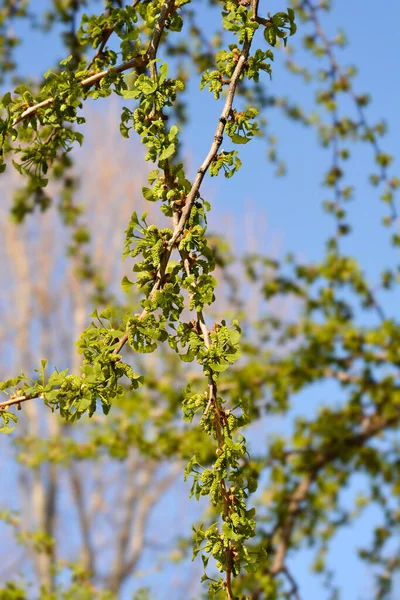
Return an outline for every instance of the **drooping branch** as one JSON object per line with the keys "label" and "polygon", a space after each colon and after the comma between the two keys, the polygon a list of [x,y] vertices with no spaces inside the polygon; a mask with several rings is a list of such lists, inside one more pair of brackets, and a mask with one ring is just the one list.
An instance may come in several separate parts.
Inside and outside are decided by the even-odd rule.
{"label": "drooping branch", "polygon": [[[179,220],[174,226],[174,231],[162,258],[158,271],[154,285],[149,296],[150,300],[160,287],[172,252],[185,228],[192,208],[201,186],[203,180],[212,162],[216,157],[223,140],[223,136],[228,116],[231,112],[236,91],[240,78],[244,70],[246,61],[249,55],[251,44],[251,40],[245,42],[234,72],[231,78],[226,98],[210,148],[198,171],[193,184],[186,198]],[[129,333],[127,332],[121,337],[120,342],[114,352],[118,355],[128,340]],[[147,311],[143,310],[139,318],[142,319],[147,315]]]}
{"label": "drooping branch", "polygon": [[[81,88],[89,87],[98,82],[108,75],[115,73],[121,73],[130,69],[134,69],[146,67],[150,61],[155,58],[160,41],[165,28],[165,24],[169,14],[173,10],[174,0],[166,0],[163,5],[157,23],[155,27],[147,50],[145,54],[136,56],[129,60],[117,66],[95,73],[84,79],[80,82]],[[12,127],[14,127],[23,120],[35,114],[41,109],[46,107],[54,103],[55,97],[51,97],[31,106],[25,110],[17,117],[12,121]]]}

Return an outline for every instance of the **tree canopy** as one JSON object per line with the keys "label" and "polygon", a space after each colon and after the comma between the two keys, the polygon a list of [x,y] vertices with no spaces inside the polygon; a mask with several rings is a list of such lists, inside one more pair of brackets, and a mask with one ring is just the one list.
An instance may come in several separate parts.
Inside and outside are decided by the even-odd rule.
{"label": "tree canopy", "polygon": [[[360,558],[372,566],[376,579],[372,598],[392,599],[394,578],[400,566],[395,540],[399,518],[400,475],[397,430],[400,419],[398,369],[399,321],[385,310],[386,294],[395,292],[399,279],[399,265],[382,265],[379,281],[371,283],[366,269],[352,251],[351,202],[356,194],[346,170],[360,143],[367,145],[375,161],[374,171],[366,174],[384,206],[382,224],[394,249],[400,244],[395,197],[400,181],[392,172],[393,157],[382,146],[385,122],[371,123],[368,114],[369,95],[356,90],[356,68],[341,66],[338,50],[347,43],[344,34],[328,35],[323,26],[331,6],[324,0],[295,0],[274,14],[259,0],[212,0],[204,5],[189,0],[113,1],[63,0],[38,13],[28,1],[7,0],[0,11],[0,67],[6,92],[1,98],[1,173],[15,167],[22,185],[12,199],[11,217],[21,228],[55,203],[67,236],[66,252],[80,280],[72,296],[86,286],[94,309],[76,344],[80,359],[70,364],[55,364],[54,356],[37,357],[35,368],[20,361],[25,373],[11,374],[0,386],[5,398],[0,402],[1,432],[19,436],[20,460],[37,475],[42,465],[49,465],[49,483],[52,466],[109,456],[124,463],[133,482],[123,484],[127,497],[125,531],[130,532],[134,505],[137,530],[147,512],[172,484],[180,468],[194,498],[205,501],[205,511],[179,543],[182,557],[190,546],[195,560],[201,557],[203,597],[222,599],[299,599],[302,590],[291,569],[293,556],[308,544],[314,551],[313,570],[325,576],[327,597],[339,597],[327,556],[332,539],[372,505],[379,510],[370,545],[359,549]],[[205,177],[232,177],[246,169],[250,192],[253,173],[241,156],[243,146],[264,139],[280,174],[285,170],[265,116],[274,108],[315,131],[332,158],[324,176],[323,208],[333,219],[334,227],[319,260],[306,260],[292,253],[282,258],[257,252],[235,257],[225,240],[212,234],[212,203],[204,197]],[[130,271],[121,278],[123,296],[111,288],[111,277],[92,253],[93,207],[78,204],[77,146],[86,146],[83,131],[88,101],[118,96],[120,134],[126,139],[138,134],[144,153],[131,159],[152,164],[140,193],[150,208],[141,215],[134,197],[130,219],[121,225],[126,239],[119,251]],[[111,598],[117,596],[139,560],[122,534],[114,568],[102,580],[88,539],[73,565],[71,582],[66,586],[54,550],[53,527],[46,519],[46,505],[34,530],[22,536],[17,517],[8,511],[2,515],[36,555],[40,598]],[[67,57],[35,80],[20,76],[13,56],[17,41],[10,25],[20,19],[36,28],[59,30]],[[204,159],[193,169],[184,153],[183,137],[187,123],[187,89],[194,83],[215,99],[217,114]],[[274,56],[284,51],[289,71],[317,84],[315,114],[274,90]],[[263,424],[275,415],[289,419],[288,433],[270,436],[261,451],[250,452],[247,440],[255,423]],[[311,417],[292,418],[297,396],[319,383],[330,397]],[[30,597],[10,571],[1,594],[6,599]],[[355,472],[365,478],[363,492],[343,503],[343,491],[351,486]],[[82,481],[69,471],[84,531],[89,532],[80,500]],[[65,420],[43,439],[40,423],[56,412]],[[297,64],[292,52],[299,37],[310,58],[310,65]],[[260,314],[252,314],[246,299],[257,296],[265,307]],[[112,186],[106,209],[109,220],[115,211]],[[293,309],[287,312],[273,309],[288,299]],[[209,11],[207,32],[202,26],[203,10]],[[96,184],[96,164],[88,167]],[[31,408],[41,401],[47,412]],[[302,142],[292,135],[300,155]],[[15,407],[25,416],[19,424]],[[140,506],[140,490],[147,495]]]}

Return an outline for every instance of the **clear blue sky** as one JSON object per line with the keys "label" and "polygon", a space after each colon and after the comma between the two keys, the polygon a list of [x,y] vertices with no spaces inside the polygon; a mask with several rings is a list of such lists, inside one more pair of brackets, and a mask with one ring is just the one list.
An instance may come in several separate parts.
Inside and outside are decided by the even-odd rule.
{"label": "clear blue sky", "polygon": [[[267,115],[273,132],[279,139],[278,152],[287,163],[288,175],[278,179],[273,176],[274,169],[266,160],[266,145],[260,140],[239,149],[243,167],[233,179],[207,179],[202,194],[213,199],[213,210],[209,219],[211,229],[222,229],[220,224],[227,213],[234,213],[240,230],[243,213],[252,211],[256,225],[264,215],[267,221],[267,233],[261,233],[256,245],[259,251],[271,251],[271,240],[279,238],[282,252],[291,251],[308,259],[322,257],[325,238],[333,229],[333,220],[322,212],[321,202],[329,197],[329,191],[320,185],[325,170],[330,163],[330,152],[318,146],[315,132],[281,117],[275,108]],[[326,20],[326,30],[333,35],[339,27],[345,29],[350,45],[338,54],[343,66],[354,63],[360,69],[355,85],[358,93],[371,93],[373,101],[368,110],[369,121],[373,123],[383,118],[388,122],[389,130],[382,142],[384,149],[396,157],[393,173],[399,176],[398,161],[400,150],[400,89],[399,76],[400,38],[398,31],[400,4],[397,0],[387,0],[381,5],[372,0],[333,0],[333,8]],[[355,231],[347,243],[347,249],[356,254],[374,282],[384,264],[393,264],[397,257],[389,245],[387,231],[379,225],[385,211],[378,194],[367,184],[367,176],[373,169],[373,153],[360,147],[352,149],[353,157],[348,170],[349,180],[356,185],[355,200],[350,208]],[[365,567],[354,558],[354,547],[367,541],[367,529],[364,525],[373,521],[374,515],[371,510],[351,531],[340,535],[333,546],[332,555],[339,579],[345,590],[341,600],[368,600],[372,580]],[[201,162],[209,147],[221,107],[207,91],[200,92],[192,86],[189,91],[191,121],[184,135],[185,151],[194,171]],[[47,69],[53,58],[63,58],[57,38],[26,30],[23,44],[16,53],[25,73],[36,74]],[[282,68],[278,50],[277,59],[273,67],[273,80],[268,85],[273,92],[312,107],[313,90]],[[301,583],[302,599],[317,600],[323,598],[318,582],[308,574],[309,555],[305,552],[294,560],[294,569]],[[299,411],[309,413],[320,400],[322,390],[314,389],[298,398]],[[261,0],[260,11],[284,10],[287,4],[280,0]],[[399,295],[391,298],[387,305],[388,314],[398,314]],[[300,49],[296,57],[309,66],[310,58]],[[35,0],[38,11],[48,3],[44,0]],[[298,47],[302,26],[293,44]],[[204,25],[209,21],[209,14],[203,11]],[[159,600],[169,595],[159,589]],[[384,6],[384,16],[377,10]]]}

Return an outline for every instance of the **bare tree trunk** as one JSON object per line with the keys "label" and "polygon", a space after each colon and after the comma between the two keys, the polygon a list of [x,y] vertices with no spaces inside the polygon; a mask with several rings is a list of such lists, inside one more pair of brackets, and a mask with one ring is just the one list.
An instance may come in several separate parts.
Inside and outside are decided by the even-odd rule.
{"label": "bare tree trunk", "polygon": [[[54,544],[57,486],[57,466],[52,462],[35,466],[30,477],[26,474],[19,479],[22,496],[28,500],[25,504],[25,510],[29,511],[28,520],[30,532],[36,531],[45,535],[47,539],[39,552],[35,549],[31,553],[37,573],[39,584],[48,592],[54,591],[54,563],[56,554]],[[16,227],[7,226],[5,237],[10,259],[17,274],[18,288],[14,297],[19,304],[18,309],[19,319],[16,343],[19,366],[28,373],[33,362],[31,354],[32,342],[30,338],[30,325],[35,312],[35,297],[34,280],[31,276],[32,266],[29,253],[29,237],[20,235]],[[47,412],[44,417],[38,403],[29,403],[24,410],[24,427],[27,435],[32,439],[40,439],[42,433],[39,426],[48,429],[49,436],[54,437],[59,435],[59,423],[57,417]],[[41,271],[38,275],[39,280],[46,281],[46,276],[51,266],[51,260],[45,252],[41,257]],[[47,314],[47,306],[45,303],[43,314],[45,322],[42,330],[44,337],[42,344],[47,351],[49,347],[49,326]]]}

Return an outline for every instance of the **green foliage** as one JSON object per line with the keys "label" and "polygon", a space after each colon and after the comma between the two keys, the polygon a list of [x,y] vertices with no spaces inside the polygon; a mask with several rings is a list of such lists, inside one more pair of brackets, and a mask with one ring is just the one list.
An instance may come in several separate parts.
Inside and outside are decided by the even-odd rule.
{"label": "green foliage", "polygon": [[[82,254],[81,278],[95,281],[100,298],[104,287],[83,249],[89,242],[88,230],[79,219],[81,209],[71,202],[75,183],[69,173],[72,147],[85,141],[78,127],[84,123],[83,103],[116,94],[124,99],[120,123],[122,137],[136,131],[146,149],[145,160],[156,164],[142,190],[144,199],[157,205],[169,222],[164,228],[133,212],[127,227],[123,257],[131,262],[133,276],[122,279],[123,292],[137,294],[140,309],[112,307],[92,314],[93,321],[76,343],[84,361],[79,375],[53,369],[49,374],[44,360],[34,376],[19,375],[0,384],[8,398],[0,407],[1,433],[11,433],[17,418],[11,407],[40,398],[69,422],[94,415],[99,406],[108,417],[104,427],[91,430],[92,444],[84,447],[65,437],[51,448],[37,440],[20,440],[20,457],[36,470],[46,459],[55,463],[95,457],[103,450],[118,460],[125,460],[133,446],[144,456],[159,461],[173,457],[186,459],[185,478],[192,481],[191,496],[209,499],[205,521],[193,526],[193,558],[201,554],[209,598],[297,598],[297,587],[287,565],[288,554],[306,544],[315,546],[314,572],[328,574],[328,544],[340,527],[351,523],[369,503],[381,507],[382,523],[376,526],[371,547],[360,549],[360,557],[379,568],[376,599],[390,598],[393,576],[400,564],[387,553],[399,519],[398,507],[386,500],[389,495],[397,502],[400,492],[398,450],[392,435],[400,421],[398,380],[400,327],[396,319],[386,317],[376,293],[395,289],[400,270],[383,268],[377,288],[372,286],[357,259],[342,250],[342,240],[352,233],[347,211],[354,190],[345,177],[353,140],[372,146],[376,172],[370,174],[371,185],[381,188],[385,228],[397,223],[395,197],[400,181],[388,173],[394,158],[379,146],[385,123],[370,125],[366,117],[369,95],[354,92],[355,68],[341,69],[334,50],[346,42],[342,32],[331,42],[323,32],[319,14],[327,9],[326,2],[293,1],[297,16],[312,29],[303,39],[306,50],[327,63],[318,69],[316,103],[322,115],[308,115],[294,102],[264,93],[274,55],[267,45],[280,48],[297,29],[293,8],[262,17],[257,0],[212,2],[221,8],[219,30],[209,52],[204,52],[202,32],[190,22],[196,12],[189,1],[158,0],[126,6],[107,1],[103,14],[83,14],[78,32],[73,31],[66,44],[69,55],[36,86],[22,83],[2,97],[0,123],[1,173],[10,159],[26,185],[16,194],[12,215],[20,222],[38,207],[44,211],[52,201],[46,190],[49,180],[63,180],[63,200],[59,208],[65,224],[71,228],[71,256]],[[229,261],[219,244],[213,244],[207,230],[208,203],[201,195],[204,175],[233,177],[242,164],[237,149],[222,150],[223,141],[238,147],[267,134],[263,109],[272,105],[317,131],[321,144],[333,153],[322,183],[328,197],[323,206],[336,223],[321,260],[309,262],[252,255],[245,258],[246,277],[267,302],[290,298],[297,308],[296,319],[268,316],[253,325],[252,335],[235,320],[218,319],[209,327],[204,313],[215,300],[222,277],[215,273],[216,265],[225,270]],[[182,102],[187,75],[177,56],[200,73],[200,89],[207,88],[223,105],[205,158],[192,179],[181,156]],[[288,414],[297,394],[316,384],[333,380],[344,394],[344,402],[335,406],[324,405],[313,419],[297,418],[290,436],[271,436],[264,455],[250,457],[242,429],[263,413]],[[180,364],[194,363],[196,377],[180,391],[176,382],[145,370],[138,376],[124,355],[129,347],[138,366],[143,356],[169,347],[174,353],[170,368],[176,375]],[[110,594],[89,587],[87,574],[74,564],[70,589],[43,590],[44,598],[111,598]],[[341,507],[341,493],[355,471],[366,475],[369,488],[351,510]],[[14,43],[5,26],[9,13],[0,12],[0,63],[4,74],[13,69],[11,53]],[[82,4],[66,2],[47,15],[47,27],[56,21],[70,24]],[[143,382],[160,394],[162,402],[156,417],[141,407]],[[20,538],[40,552],[51,547],[52,541],[39,531]],[[26,592],[10,582],[0,592],[4,598],[26,598]],[[315,75],[290,57],[287,67],[307,81]],[[352,102],[357,117],[342,114],[341,96]],[[271,161],[278,162],[274,135],[269,137]],[[195,47],[181,32],[191,23]],[[119,39],[116,50],[106,45],[111,35]],[[267,487],[251,498],[267,473]],[[392,232],[392,245],[399,246],[399,234]],[[16,13],[23,16],[27,7],[23,2]],[[178,408],[182,410],[184,423],[177,423]],[[7,524],[14,525],[10,515],[2,515]],[[121,407],[135,416],[130,421]],[[89,62],[88,50],[97,50]]]}
{"label": "green foliage", "polygon": [[[73,55],[62,61],[57,72],[49,70],[45,75],[46,82],[35,96],[23,85],[2,97],[2,154],[22,155],[19,162],[12,162],[20,174],[28,177],[30,189],[39,190],[48,184],[46,176],[67,155],[75,141],[82,143],[83,135],[69,126],[85,122],[79,111],[86,98],[107,97],[113,92],[137,103],[136,109],[123,108],[120,132],[127,137],[131,128],[137,132],[147,149],[146,159],[158,164],[149,177],[150,188],[143,188],[143,197],[152,202],[161,201],[164,214],[172,219],[173,227],[161,229],[133,213],[126,234],[124,257],[137,259],[132,270],[137,273],[136,286],[143,295],[141,314],[126,314],[122,324],[114,328],[112,310],[92,314],[97,321],[83,332],[77,348],[84,357],[81,376],[55,371],[45,377],[45,361],[34,380],[23,376],[3,383],[2,388],[13,400],[18,394],[25,399],[40,397],[69,421],[77,420],[86,412],[92,417],[100,400],[105,415],[123,391],[120,379],[128,377],[132,389],[137,389],[143,381],[122,358],[121,351],[126,343],[136,353],[152,353],[166,340],[185,362],[196,360],[208,381],[208,396],[200,427],[217,443],[217,459],[211,469],[204,470],[199,484],[198,474],[194,474],[195,495],[207,495],[220,513],[220,523],[210,536],[205,533],[204,562],[209,554],[217,560],[217,568],[226,574],[226,582],[209,587],[214,592],[225,587],[229,598],[233,597],[231,578],[255,563],[246,550],[246,541],[255,535],[254,510],[247,511],[246,502],[252,487],[243,474],[242,461],[246,454],[245,438],[235,432],[241,420],[245,421],[244,405],[239,403],[242,415],[223,409],[224,399],[217,395],[217,380],[240,356],[239,344],[240,328],[236,322],[230,329],[223,320],[208,331],[202,310],[215,300],[216,279],[209,274],[215,268],[215,260],[206,240],[206,203],[200,199],[200,180],[190,183],[184,172],[184,166],[173,159],[177,155],[179,127],[167,124],[167,111],[177,103],[177,94],[185,89],[183,80],[168,77],[168,63],[158,65],[157,52],[164,31],[180,32],[183,21],[180,10],[184,4],[170,1],[142,4],[110,11],[99,16],[83,15],[77,39],[81,45],[100,49],[90,64],[95,68],[93,76],[83,60],[72,70]],[[221,117],[222,129],[202,168],[216,177],[222,168],[226,177],[231,177],[241,164],[236,151],[218,153],[224,129],[234,144],[245,144],[258,133],[257,109],[251,108],[238,112],[232,105],[239,80],[245,77],[258,81],[260,70],[270,72],[270,64],[264,60],[273,56],[258,49],[252,58],[249,49],[258,26],[256,9],[244,7],[228,0],[222,12],[223,27],[237,38],[237,43],[217,55],[218,76],[204,74],[202,86],[208,85],[218,100],[225,76],[229,78],[228,119]],[[122,39],[119,55],[112,51],[103,52],[103,40],[111,30]],[[275,36],[287,38],[282,29],[287,22],[293,23],[293,10],[273,18]],[[195,317],[189,324],[181,319],[185,303],[183,289],[189,294],[188,311],[194,311]],[[136,66],[144,69],[137,73],[131,86],[126,85],[122,72]],[[73,239],[78,246],[89,242],[86,230],[77,226]],[[185,417],[191,421],[193,399],[190,395],[183,402]],[[20,220],[33,208],[26,202],[30,194],[15,213]],[[14,414],[2,410],[5,433]],[[168,265],[173,250],[180,252],[181,262]],[[121,284],[126,292],[133,284],[126,276]],[[95,70],[101,66],[105,70],[98,76]],[[146,31],[151,31],[146,50]],[[179,354],[187,346],[186,354]]]}

